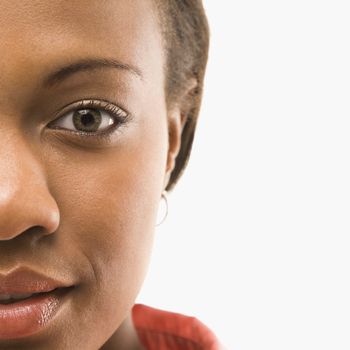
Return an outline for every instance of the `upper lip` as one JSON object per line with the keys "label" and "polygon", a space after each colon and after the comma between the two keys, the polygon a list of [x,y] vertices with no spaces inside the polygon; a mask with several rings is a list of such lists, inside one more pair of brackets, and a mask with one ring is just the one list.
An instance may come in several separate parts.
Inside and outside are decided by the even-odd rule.
{"label": "upper lip", "polygon": [[66,287],[70,286],[63,282],[56,280],[41,273],[35,271],[27,267],[21,266],[7,274],[0,274],[0,294],[32,294],[36,293],[49,292],[57,288]]}

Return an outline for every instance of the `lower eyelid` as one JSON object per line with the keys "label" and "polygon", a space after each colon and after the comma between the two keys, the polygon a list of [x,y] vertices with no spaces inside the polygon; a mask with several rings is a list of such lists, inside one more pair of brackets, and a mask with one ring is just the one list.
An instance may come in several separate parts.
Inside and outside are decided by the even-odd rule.
{"label": "lower eyelid", "polygon": [[116,122],[115,125],[101,131],[91,132],[87,132],[76,130],[71,130],[64,128],[56,127],[58,128],[51,128],[51,129],[60,133],[68,137],[77,138],[82,140],[86,139],[87,140],[92,140],[94,139],[99,140],[103,140],[107,141],[117,135],[117,133],[121,132],[121,130],[126,123],[120,123]]}
{"label": "lower eyelid", "polygon": [[[118,144],[118,142],[120,139],[120,134],[122,134],[122,130],[123,126],[114,128],[111,132],[103,133],[87,134],[82,132],[76,131],[76,132],[63,129],[51,129],[52,135],[58,142],[64,146],[73,147],[82,147],[83,149],[92,147],[93,148],[104,148]],[[46,138],[47,141],[51,142],[49,136],[47,133]]]}

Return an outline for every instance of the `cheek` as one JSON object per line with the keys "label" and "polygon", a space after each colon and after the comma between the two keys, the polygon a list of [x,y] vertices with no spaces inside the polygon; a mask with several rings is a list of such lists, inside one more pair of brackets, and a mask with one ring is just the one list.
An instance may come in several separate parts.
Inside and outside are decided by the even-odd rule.
{"label": "cheek", "polygon": [[[51,156],[52,166],[59,164],[71,164],[61,168],[60,175],[51,176],[57,183],[50,183],[60,210],[61,218],[60,232],[58,234],[59,246],[65,247],[66,253],[74,257],[74,267],[81,276],[80,294],[73,306],[74,317],[81,319],[80,327],[88,329],[95,326],[97,320],[107,322],[113,331],[121,323],[127,312],[133,304],[145,276],[149,260],[160,197],[163,185],[167,154],[167,134],[166,115],[156,123],[139,122],[136,127],[126,131],[118,146],[95,152],[73,150],[62,152],[55,151]],[[67,163],[69,157],[71,162]]]}

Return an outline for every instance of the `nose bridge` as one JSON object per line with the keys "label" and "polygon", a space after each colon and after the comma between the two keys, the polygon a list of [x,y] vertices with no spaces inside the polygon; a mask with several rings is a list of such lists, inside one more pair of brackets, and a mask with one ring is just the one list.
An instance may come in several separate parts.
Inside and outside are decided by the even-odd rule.
{"label": "nose bridge", "polygon": [[53,233],[57,228],[59,224],[59,210],[56,202],[49,191],[43,167],[33,153],[33,150],[29,148],[27,143],[19,136],[12,133],[8,136],[0,127],[0,240],[8,240],[14,238],[33,226],[41,226],[44,230],[45,234]]}

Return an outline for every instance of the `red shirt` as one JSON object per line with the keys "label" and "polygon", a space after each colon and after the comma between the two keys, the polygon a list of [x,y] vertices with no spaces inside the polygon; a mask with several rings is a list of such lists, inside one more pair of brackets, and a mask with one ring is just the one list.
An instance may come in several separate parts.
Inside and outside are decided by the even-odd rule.
{"label": "red shirt", "polygon": [[157,309],[141,304],[135,304],[132,310],[132,315],[134,326],[141,342],[147,350],[218,350],[222,349],[217,338],[212,331],[195,317],[191,317],[176,313]]}

